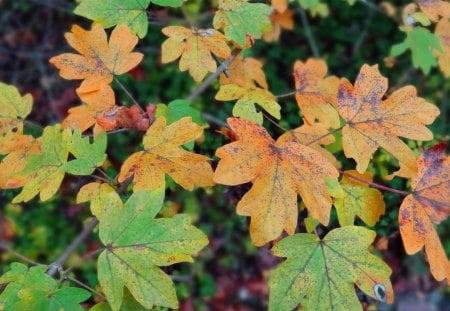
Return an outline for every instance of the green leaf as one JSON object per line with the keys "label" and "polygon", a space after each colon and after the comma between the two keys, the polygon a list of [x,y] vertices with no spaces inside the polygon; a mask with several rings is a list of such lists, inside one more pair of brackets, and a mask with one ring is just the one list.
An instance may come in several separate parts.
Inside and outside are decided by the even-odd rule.
{"label": "green leaf", "polygon": [[411,31],[406,32],[407,37],[403,43],[397,44],[391,47],[390,55],[395,57],[403,53],[408,49],[410,49],[412,54],[412,59],[414,67],[419,68],[426,74],[430,73],[431,68],[437,66],[437,61],[433,51],[442,51],[442,49],[439,37],[431,33],[428,29],[421,27],[416,27]]}
{"label": "green leaf", "polygon": [[56,311],[63,310],[80,311],[84,310],[79,304],[86,300],[91,296],[89,292],[81,288],[73,287],[59,287],[59,282],[47,275],[45,266],[38,266],[28,269],[25,265],[18,263],[12,263],[10,270],[0,277],[0,284],[8,284],[0,296],[0,306],[5,310],[15,311],[30,310],[41,310]]}
{"label": "green leaf", "polygon": [[102,131],[95,137],[93,142],[91,144],[89,137],[82,138],[80,130],[76,130],[72,135],[72,139],[69,145],[69,152],[74,155],[76,159],[67,163],[65,167],[66,172],[75,175],[91,175],[97,167],[101,166],[106,159],[106,155],[105,153],[107,145],[107,137],[106,132]]}
{"label": "green leaf", "polygon": [[117,25],[124,24],[127,26],[136,34],[141,38],[146,36],[148,28],[148,19],[146,10],[150,3],[150,0],[84,0],[75,8],[74,13],[76,14],[92,20],[97,23],[101,24],[105,28],[109,28]]}
{"label": "green leaf", "polygon": [[154,219],[161,208],[164,197],[164,188],[151,191],[144,190],[135,192],[128,200],[123,207],[113,207],[104,210],[100,224],[100,238],[106,247],[98,259],[98,278],[112,310],[120,310],[123,299],[123,287],[126,286],[135,299],[145,307],[162,306],[172,308],[177,308],[178,304],[174,287],[170,278],[157,266],[166,266],[185,261],[189,262],[193,260],[191,256],[200,251],[208,242],[206,236],[199,230],[190,224],[190,218],[186,215],[177,215],[170,219]]}
{"label": "green leaf", "polygon": [[52,126],[45,127],[42,137],[42,144],[41,149],[42,153],[30,155],[28,159],[24,170],[16,175],[19,178],[29,179],[23,188],[20,194],[13,199],[13,203],[25,202],[30,200],[40,192],[40,199],[44,201],[52,197],[57,191],[65,175],[65,165],[67,161],[68,153],[68,147],[72,132],[68,129],[61,131],[60,124]]}
{"label": "green leaf", "polygon": [[[329,9],[327,4],[323,3],[319,0],[297,0],[301,7],[305,9],[310,11],[311,15],[314,16],[318,15],[323,17],[328,16],[329,12]],[[347,1],[350,3],[351,5],[351,1]]]}
{"label": "green leaf", "polygon": [[355,292],[354,285],[373,298],[390,303],[393,299],[393,292],[389,277],[391,270],[382,260],[369,253],[367,249],[376,236],[376,232],[360,227],[351,226],[332,230],[321,241],[315,234],[295,234],[280,241],[272,250],[275,256],[288,257],[274,272],[269,281],[270,292],[269,305],[269,310],[291,310],[301,303],[306,310],[362,310],[359,300]]}
{"label": "green leaf", "polygon": [[215,29],[223,29],[227,38],[234,41],[241,46],[244,46],[246,42],[246,35],[248,34],[260,39],[263,33],[271,30],[271,23],[269,17],[270,6],[260,3],[248,3],[247,0],[227,0],[229,1],[220,0],[219,4],[219,8],[214,17],[213,24]]}
{"label": "green leaf", "polygon": [[182,5],[183,1],[187,1],[185,0],[151,0],[151,2],[160,6],[164,6],[179,7]]}

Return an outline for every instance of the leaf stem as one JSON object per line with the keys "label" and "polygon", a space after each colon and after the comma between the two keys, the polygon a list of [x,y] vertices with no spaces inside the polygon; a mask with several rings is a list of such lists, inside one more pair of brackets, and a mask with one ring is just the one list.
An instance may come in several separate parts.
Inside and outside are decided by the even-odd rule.
{"label": "leaf stem", "polygon": [[297,92],[297,90],[293,90],[295,91],[291,91],[287,93],[281,94],[276,96],[277,99],[282,99],[288,97],[294,96]]}
{"label": "leaf stem", "polygon": [[4,242],[2,241],[0,241],[0,248],[18,258],[23,261],[32,265],[41,266],[45,266],[45,264],[42,264],[35,261],[21,254],[10,247]]}
{"label": "leaf stem", "polygon": [[332,135],[337,132],[341,130],[345,126],[343,125],[331,131],[326,133],[326,134],[320,136],[305,144],[307,146],[308,146],[317,142],[328,136]]}
{"label": "leaf stem", "polygon": [[96,295],[106,300],[106,297],[102,294],[97,291],[86,284],[70,276],[66,275],[64,277],[69,280],[86,289]]}
{"label": "leaf stem", "polygon": [[320,55],[315,39],[311,30],[311,29],[308,18],[304,9],[300,8],[299,10],[302,24],[304,29],[305,34],[311,49],[313,56],[316,58],[320,57]]}
{"label": "leaf stem", "polygon": [[140,112],[144,114],[146,113],[143,109],[139,104],[138,102],[134,97],[128,90],[120,81],[117,77],[114,76],[114,80],[121,88],[132,101],[134,105],[135,105],[139,108]]}
{"label": "leaf stem", "polygon": [[283,127],[275,121],[268,115],[263,111],[262,110],[263,117],[280,129],[285,132],[288,132],[291,131]]}
{"label": "leaf stem", "polygon": [[361,182],[378,189],[383,190],[394,193],[404,196],[411,194],[410,192],[400,190],[396,189],[366,180],[357,176],[352,175],[344,171],[340,171],[340,174],[348,177],[357,181]]}

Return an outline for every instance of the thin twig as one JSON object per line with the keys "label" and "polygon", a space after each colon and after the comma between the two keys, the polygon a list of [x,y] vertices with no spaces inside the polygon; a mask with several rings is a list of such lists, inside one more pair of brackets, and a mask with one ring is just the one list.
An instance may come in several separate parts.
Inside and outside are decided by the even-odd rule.
{"label": "thin twig", "polygon": [[328,136],[332,135],[337,132],[341,130],[344,126],[344,125],[340,127],[328,132],[325,134],[320,136],[305,144],[307,146],[311,145],[319,141]]}
{"label": "thin twig", "polygon": [[102,181],[106,183],[110,184],[112,180],[104,178],[100,176],[93,174],[90,175],[90,176],[100,181]]}
{"label": "thin twig", "polygon": [[340,171],[340,174],[346,176],[350,178],[366,184],[379,189],[398,194],[404,196],[411,194],[410,192],[400,190],[385,186],[377,183],[371,182],[362,178],[355,176],[343,171]]}
{"label": "thin twig", "polygon": [[207,89],[212,83],[222,72],[226,70],[232,61],[239,55],[242,50],[240,49],[235,49],[232,53],[231,57],[223,62],[217,69],[214,73],[207,77],[201,84],[196,87],[188,97],[187,100],[191,101],[192,102]]}
{"label": "thin twig", "polygon": [[300,8],[299,9],[300,15],[305,34],[311,49],[313,56],[317,58],[321,56],[320,55],[315,39],[311,30],[311,29],[308,18],[304,9]]}
{"label": "thin twig", "polygon": [[121,88],[132,101],[139,109],[141,113],[145,114],[146,113],[143,109],[139,104],[138,102],[134,97],[128,90],[120,81],[117,77],[114,77],[114,80]]}
{"label": "thin twig", "polygon": [[227,123],[217,118],[210,114],[206,113],[201,113],[202,118],[207,122],[210,123],[212,123],[218,126],[219,127],[229,127]]}
{"label": "thin twig", "polygon": [[44,266],[46,265],[37,262],[21,254],[10,247],[5,243],[4,242],[0,242],[0,248],[25,262],[30,264],[33,265],[40,266]]}
{"label": "thin twig", "polygon": [[262,112],[264,118],[265,118],[270,122],[280,129],[285,132],[288,132],[291,131],[285,128],[280,125],[275,121],[268,115],[264,112]]}
{"label": "thin twig", "polygon": [[64,277],[69,280],[84,288],[88,290],[94,294],[106,300],[106,297],[102,294],[97,291],[86,284],[70,276],[66,275]]}
{"label": "thin twig", "polygon": [[287,93],[281,94],[276,96],[277,99],[282,99],[288,97],[294,96],[297,92],[297,90],[293,91],[291,91]]}
{"label": "thin twig", "polygon": [[50,276],[54,276],[61,268],[62,266],[68,259],[71,255],[79,246],[90,234],[99,222],[95,216],[83,229],[72,242],[65,250],[64,252],[56,261],[49,265],[49,268],[46,273]]}
{"label": "thin twig", "polygon": [[109,182],[113,182],[115,180],[109,176],[104,170],[99,167],[97,167],[97,169],[105,178],[109,180]]}

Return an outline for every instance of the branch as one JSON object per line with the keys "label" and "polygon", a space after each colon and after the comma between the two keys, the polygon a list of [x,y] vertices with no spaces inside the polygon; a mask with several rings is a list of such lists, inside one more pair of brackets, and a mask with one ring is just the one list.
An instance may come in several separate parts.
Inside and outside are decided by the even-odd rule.
{"label": "branch", "polygon": [[302,24],[304,28],[305,34],[311,49],[313,56],[316,58],[320,57],[320,54],[314,37],[312,33],[308,18],[306,14],[305,10],[300,8],[299,10]]}
{"label": "branch", "polygon": [[146,113],[143,109],[139,104],[138,102],[134,97],[128,90],[120,81],[117,77],[114,76],[114,80],[121,88],[132,101],[134,105],[135,105],[139,108],[140,112],[144,114]]}
{"label": "branch", "polygon": [[21,254],[10,247],[3,241],[0,241],[0,249],[2,249],[7,252],[27,263],[32,264],[30,265],[44,266],[46,265],[37,262]]}
{"label": "branch", "polygon": [[226,70],[232,61],[239,55],[242,50],[240,49],[235,49],[232,53],[231,57],[227,60],[226,60],[218,67],[216,71],[205,79],[201,84],[196,87],[188,97],[187,100],[191,101],[192,102],[207,89],[212,83],[222,72]]}
{"label": "branch", "polygon": [[66,249],[62,255],[54,262],[50,264],[47,273],[49,276],[53,276],[62,268],[63,264],[67,261],[70,256],[78,247],[90,234],[97,225],[99,221],[95,216],[83,229],[78,235]]}

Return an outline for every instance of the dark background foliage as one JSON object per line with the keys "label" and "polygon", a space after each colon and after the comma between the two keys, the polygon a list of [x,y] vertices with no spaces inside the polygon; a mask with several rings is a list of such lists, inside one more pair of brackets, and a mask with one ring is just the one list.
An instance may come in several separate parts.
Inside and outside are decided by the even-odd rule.
{"label": "dark background foliage", "polygon": [[[182,310],[261,310],[266,308],[268,296],[267,279],[271,269],[280,261],[272,256],[268,247],[254,248],[249,238],[247,218],[235,215],[235,205],[249,187],[218,187],[189,193],[172,183],[162,214],[168,216],[181,211],[191,214],[200,228],[209,236],[210,243],[193,264],[183,264],[167,269],[176,283]],[[35,101],[27,130],[39,136],[41,129],[39,125],[53,124],[62,121],[70,107],[80,104],[75,92],[78,82],[63,80],[48,62],[50,57],[70,50],[63,35],[75,23],[88,28],[91,22],[72,14],[75,3],[67,0],[0,0],[0,81],[17,86],[22,93],[31,92]],[[321,57],[326,58],[330,73],[354,81],[362,64],[379,64],[382,74],[390,79],[390,91],[408,84],[416,85],[419,95],[440,106],[441,115],[431,128],[435,134],[435,141],[447,141],[449,137],[450,82],[436,68],[427,76],[412,67],[409,54],[401,55],[393,68],[386,67],[385,62],[391,46],[403,39],[398,22],[358,2],[352,8],[344,1],[329,1],[331,15],[326,18],[309,18],[310,28]],[[86,178],[66,177],[58,196],[43,204],[36,199],[26,204],[14,205],[8,203],[17,191],[0,191],[0,242],[9,245],[17,252],[42,263],[49,263],[57,258],[76,235],[90,216],[88,206],[75,204],[75,196],[80,186],[88,182]],[[386,310],[450,310],[449,290],[432,279],[422,253],[410,257],[405,254],[398,230],[397,213],[402,197],[391,193],[384,193],[387,212],[375,228],[379,236],[375,245],[376,250],[393,269],[392,279],[396,295],[395,306],[380,306]],[[178,11],[149,6],[149,32],[136,49],[146,54],[143,63],[131,72],[119,78],[141,104],[166,102],[187,97],[196,85],[186,72],[181,74],[176,63],[162,65],[160,61],[160,46],[165,38],[159,30],[169,23],[183,23],[183,15]],[[246,54],[262,60],[271,91],[276,95],[293,91],[292,66],[295,60],[303,60],[313,56],[300,16],[301,12],[295,11],[296,27],[294,31],[284,31],[278,43],[267,43],[261,40]],[[140,144],[142,133],[131,132],[109,135],[109,175],[116,176],[121,164]],[[66,264],[74,267],[73,276],[95,289],[97,284],[95,259],[79,260],[87,253],[101,246],[94,234]],[[231,105],[213,100],[216,90],[214,85],[194,103],[195,107],[224,121],[231,114]],[[197,152],[214,157],[214,150],[227,141],[217,132],[218,126],[212,125],[206,132],[204,143],[198,148]],[[287,98],[280,101],[282,108],[282,127],[293,128],[301,123],[294,98]],[[386,153],[379,151],[373,166],[380,177],[393,170],[394,164]],[[438,228],[448,256],[450,254],[450,224],[448,220]],[[0,249],[0,274],[4,272],[10,262],[18,259],[13,252]],[[209,1],[203,1],[204,15],[199,26],[210,27],[212,15]],[[406,189],[407,183],[400,179],[395,179],[388,185],[398,189]],[[410,147],[418,152],[432,143],[411,143]],[[119,102],[129,104],[130,100],[116,87]],[[373,308],[373,301],[358,293],[366,308]],[[282,134],[278,128],[267,122],[265,126],[275,135]],[[337,225],[335,214],[329,228],[320,228],[323,233]],[[394,5],[401,5],[411,1],[395,1]],[[350,162],[338,152],[338,157],[346,163]]]}

